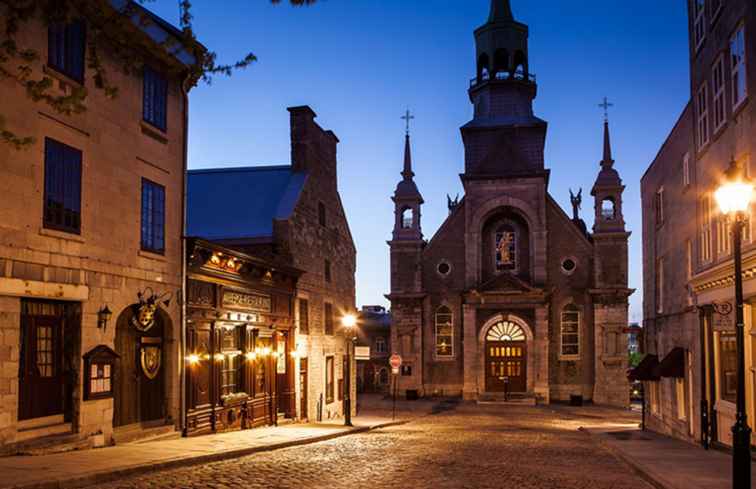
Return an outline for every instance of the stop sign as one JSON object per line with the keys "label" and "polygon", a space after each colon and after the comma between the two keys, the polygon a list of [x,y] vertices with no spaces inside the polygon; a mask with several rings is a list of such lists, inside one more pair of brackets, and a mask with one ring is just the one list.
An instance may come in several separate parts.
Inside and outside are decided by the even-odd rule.
{"label": "stop sign", "polygon": [[395,370],[399,369],[402,364],[402,358],[401,356],[397,354],[393,354],[390,358],[389,362],[391,367]]}

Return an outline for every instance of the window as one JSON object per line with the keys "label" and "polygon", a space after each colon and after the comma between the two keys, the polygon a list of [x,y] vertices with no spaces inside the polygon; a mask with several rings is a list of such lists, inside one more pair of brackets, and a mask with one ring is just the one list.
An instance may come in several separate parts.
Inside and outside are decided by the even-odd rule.
{"label": "window", "polygon": [[341,378],[338,380],[337,395],[337,400],[339,401],[343,401],[344,397],[344,380],[345,379]]}
{"label": "window", "polygon": [[705,39],[706,30],[705,19],[705,0],[694,0],[694,39],[696,51],[702,46]]}
{"label": "window", "polygon": [[335,402],[334,401],[334,357],[329,355],[326,359],[326,399],[327,404]]}
{"label": "window", "polygon": [[708,84],[705,82],[700,88],[697,95],[697,133],[698,149],[701,150],[709,141],[709,130],[708,107]]}
{"label": "window", "polygon": [[676,398],[677,418],[680,420],[687,420],[687,414],[685,392],[685,378],[675,378],[675,394]]}
{"label": "window", "polygon": [[701,211],[700,253],[701,262],[704,263],[711,261],[712,257],[712,244],[711,201],[711,197],[707,195],[702,198],[700,203]]}
{"label": "window", "polygon": [[333,309],[332,304],[328,303],[324,303],[324,331],[326,335],[334,335]]}
{"label": "window", "polygon": [[649,390],[649,401],[651,413],[655,415],[659,415],[660,411],[660,398],[661,382],[659,381],[648,382]]}
{"label": "window", "polygon": [[732,95],[733,107],[737,108],[745,99],[747,94],[746,73],[745,59],[746,60],[744,33],[744,27],[740,26],[730,40],[730,50],[732,77]]}
{"label": "window", "polygon": [[165,188],[162,186],[146,179],[142,179],[141,226],[141,246],[142,250],[163,254],[165,250]]}
{"label": "window", "polygon": [[167,92],[168,84],[166,79],[161,75],[149,67],[145,65],[143,76],[143,120],[155,127],[163,131],[167,131]]}
{"label": "window", "polygon": [[689,153],[686,153],[683,158],[683,169],[682,167],[683,175],[683,186],[689,186],[691,181],[690,176],[690,157]]}
{"label": "window", "polygon": [[726,119],[725,98],[725,64],[724,57],[722,54],[714,64],[712,76],[712,85],[714,97],[713,100],[713,120],[714,132],[718,131],[725,123]]}
{"label": "window", "polygon": [[657,190],[655,197],[655,212],[656,226],[659,227],[663,225],[664,221],[664,190],[665,189],[661,188]]}
{"label": "window", "polygon": [[323,202],[319,202],[318,205],[318,220],[320,225],[324,227],[327,225],[326,214],[326,210],[325,206]]}
{"label": "window", "polygon": [[437,266],[437,272],[442,276],[448,276],[451,271],[451,265],[446,261],[441,261]]}
{"label": "window", "polygon": [[727,401],[735,402],[737,387],[737,364],[736,337],[734,333],[720,333],[719,342],[719,362],[720,384],[720,398]]}
{"label": "window", "polygon": [[221,327],[219,332],[220,334],[220,346],[223,358],[221,369],[221,397],[228,396],[237,392],[239,385],[239,369],[240,365],[239,332],[235,327]]}
{"label": "window", "polygon": [[44,227],[72,233],[79,234],[81,221],[81,187],[82,155],[80,151],[51,139],[45,138],[45,182],[44,215],[43,219]]}
{"label": "window", "polygon": [[412,366],[410,365],[402,365],[401,368],[401,376],[412,376]]}
{"label": "window", "polygon": [[726,215],[720,214],[717,220],[717,249],[718,255],[726,256],[730,254],[732,250],[732,237],[730,224]]}
{"label": "window", "polygon": [[84,81],[86,33],[84,21],[76,21],[68,24],[53,24],[48,29],[48,65],[57,71],[80,83]]}
{"label": "window", "polygon": [[692,243],[689,239],[686,242],[686,261],[687,279],[691,279],[693,275],[693,260],[692,256],[693,254],[692,247]]}
{"label": "window", "polygon": [[414,215],[413,210],[409,208],[404,208],[401,214],[401,225],[402,229],[412,229],[414,222]]}
{"label": "window", "polygon": [[299,299],[299,330],[300,334],[309,334],[309,303],[307,299]]}
{"label": "window", "polygon": [[324,271],[325,281],[330,283],[332,279],[331,270],[331,263],[329,260],[325,260],[324,265]]}
{"label": "window", "polygon": [[655,279],[655,288],[656,308],[656,312],[660,314],[664,312],[664,303],[663,305],[664,297],[663,293],[664,287],[664,258],[658,258],[656,262]]}
{"label": "window", "polygon": [[517,234],[512,226],[508,225],[504,225],[495,233],[495,256],[496,270],[515,270],[517,266],[516,245],[517,247]]}
{"label": "window", "polygon": [[601,218],[606,221],[613,221],[616,217],[615,207],[615,203],[614,199],[610,198],[606,198],[602,200],[601,207]]}
{"label": "window", "polygon": [[580,353],[579,341],[580,319],[580,310],[573,304],[568,304],[563,310],[561,314],[561,356],[566,357],[577,357]]}
{"label": "window", "polygon": [[442,306],[437,311],[435,315],[435,351],[437,357],[451,357],[454,355],[453,340],[453,316],[451,311],[447,306]]}
{"label": "window", "polygon": [[377,337],[375,341],[375,347],[376,353],[383,354],[387,353],[387,344],[385,338],[381,337]]}

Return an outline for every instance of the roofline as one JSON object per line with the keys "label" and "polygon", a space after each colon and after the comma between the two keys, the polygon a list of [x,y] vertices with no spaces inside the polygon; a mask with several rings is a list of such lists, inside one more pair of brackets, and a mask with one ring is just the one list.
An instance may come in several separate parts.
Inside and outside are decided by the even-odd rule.
{"label": "roofline", "polygon": [[683,117],[686,113],[692,106],[692,99],[689,98],[688,102],[685,105],[673,127],[669,132],[667,136],[657,152],[654,158],[642,175],[640,180],[643,181],[649,172],[656,164],[661,154],[669,143],[672,136],[682,121]]}
{"label": "roofline", "polygon": [[233,167],[211,168],[205,168],[190,170],[188,170],[188,174],[200,174],[223,173],[245,172],[266,171],[292,170],[292,165],[270,165],[268,166],[255,166]]}
{"label": "roofline", "polygon": [[225,246],[216,242],[202,238],[186,238],[190,243],[194,245],[216,250],[229,255],[263,266],[270,268],[274,270],[283,271],[287,273],[298,277],[304,274],[305,271],[292,266],[278,264],[266,259],[254,256]]}

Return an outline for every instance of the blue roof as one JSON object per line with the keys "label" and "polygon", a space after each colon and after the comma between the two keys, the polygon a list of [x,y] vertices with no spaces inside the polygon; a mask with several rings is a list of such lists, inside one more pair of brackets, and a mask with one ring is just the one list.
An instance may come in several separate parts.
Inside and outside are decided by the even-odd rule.
{"label": "blue roof", "polygon": [[245,239],[273,237],[273,221],[288,219],[293,211],[301,193],[306,177],[306,173],[294,173],[289,165],[284,166],[273,166],[193,170],[188,172],[187,207],[187,232],[189,237],[198,237],[210,240]]}

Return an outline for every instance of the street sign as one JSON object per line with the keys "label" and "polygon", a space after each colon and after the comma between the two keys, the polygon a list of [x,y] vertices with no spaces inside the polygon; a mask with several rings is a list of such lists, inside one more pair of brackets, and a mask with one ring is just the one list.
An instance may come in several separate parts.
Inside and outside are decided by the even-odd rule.
{"label": "street sign", "polygon": [[392,368],[392,370],[397,370],[401,367],[402,363],[402,357],[396,353],[391,356],[389,361],[390,365]]}
{"label": "street sign", "polygon": [[363,361],[370,360],[370,346],[355,346],[355,360],[359,361]]}
{"label": "street sign", "polygon": [[398,375],[399,373],[399,368],[392,368],[392,374],[394,375]]}

